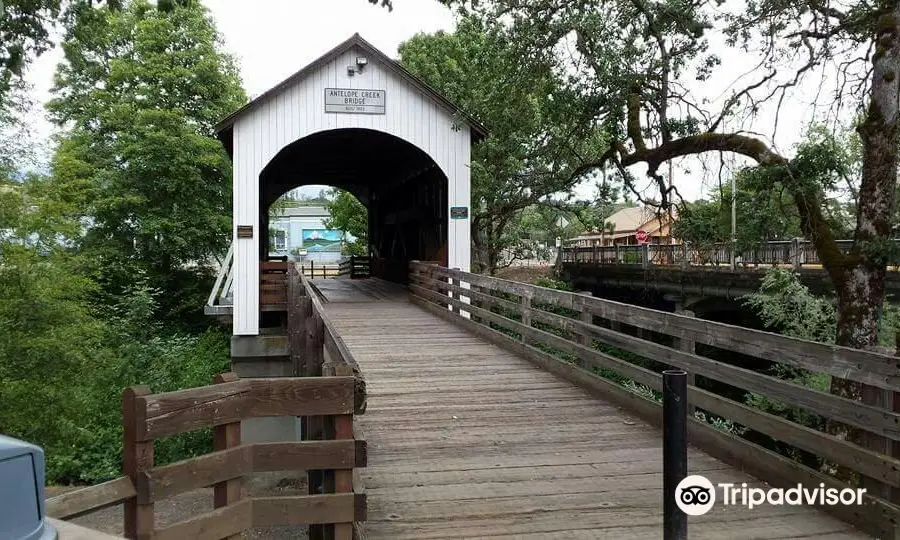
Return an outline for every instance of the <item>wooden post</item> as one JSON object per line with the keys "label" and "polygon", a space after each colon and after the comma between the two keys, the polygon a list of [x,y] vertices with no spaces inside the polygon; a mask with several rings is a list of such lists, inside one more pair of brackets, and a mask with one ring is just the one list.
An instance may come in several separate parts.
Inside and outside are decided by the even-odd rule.
{"label": "wooden post", "polygon": [[[348,415],[339,415],[334,417],[334,438],[340,440],[353,439],[353,414]],[[334,493],[353,493],[353,469],[340,469],[334,471]],[[334,540],[353,540],[353,525],[351,521],[346,523],[338,523],[334,525]],[[353,376],[353,369],[348,365],[343,364],[335,366],[335,376]]]}
{"label": "wooden post", "polygon": [[[586,302],[582,301],[580,316],[580,321],[586,324],[593,325],[593,316]],[[591,333],[584,331],[577,336],[578,343],[587,348],[592,348],[593,344],[593,339]],[[578,362],[579,367],[584,368],[586,364],[580,356]]]}
{"label": "wooden post", "polygon": [[323,323],[320,316],[310,304],[310,314],[306,321],[306,332],[305,355],[306,376],[321,376],[321,371],[323,359]]}
{"label": "wooden post", "polygon": [[[894,412],[900,412],[900,393],[868,385],[861,384],[861,395],[863,403],[874,406]],[[863,432],[861,437],[863,446],[869,449],[894,458],[900,457],[900,443],[870,432]],[[900,489],[860,474],[860,486],[866,489],[868,494],[877,496],[896,504],[900,502]],[[900,357],[900,331],[895,336],[895,349],[894,356]]]}
{"label": "wooden post", "polygon": [[793,238],[790,248],[792,267],[795,270],[799,270],[801,265],[800,250],[800,242],[798,238]]}
{"label": "wooden post", "polygon": [[[451,291],[450,293],[450,297],[461,301],[461,295],[455,293]],[[451,284],[457,287],[461,286],[460,285],[460,280],[455,278],[451,279]],[[457,307],[452,305],[452,311],[458,314],[461,310]],[[452,270],[459,270],[457,267]]]}
{"label": "wooden post", "polygon": [[[322,376],[322,371],[324,356],[323,349],[324,341],[323,322],[320,315],[310,303],[309,316],[306,320],[305,369],[305,376]],[[306,418],[307,430],[307,440],[322,440],[325,435],[325,427],[324,416],[311,416]],[[324,475],[322,470],[307,470],[308,492],[312,495],[320,494],[324,488]],[[317,540],[324,537],[324,527],[312,524],[309,528],[309,540]]]}
{"label": "wooden post", "polygon": [[[683,338],[673,337],[673,348],[692,354],[695,354],[695,341]],[[695,386],[695,374],[691,372],[687,372],[687,384],[690,386]],[[688,310],[676,310],[676,313],[688,317],[695,317],[695,312]],[[695,410],[694,405],[688,403],[688,415],[693,417]]]}
{"label": "wooden post", "polygon": [[[863,403],[898,413],[899,406],[898,393],[861,383],[861,395]],[[895,503],[900,502],[900,489],[895,488],[876,479],[860,475],[860,486],[866,489],[868,494],[876,496]],[[866,448],[891,457],[897,457],[897,443],[885,437],[864,430],[861,435],[862,446]]]}
{"label": "wooden post", "polygon": [[303,356],[305,345],[305,324],[310,300],[308,296],[301,295],[302,287],[296,266],[289,267],[288,277],[287,330],[289,352],[292,363],[292,371],[294,376],[302,376],[304,371]]}
{"label": "wooden post", "polygon": [[[219,508],[240,502],[242,487],[242,478],[236,478],[214,484],[214,508]],[[241,442],[241,423],[239,421],[214,427],[214,451],[220,451],[240,446]],[[214,384],[236,382],[239,378],[232,372],[217,375],[214,379]],[[237,534],[225,538],[229,540],[239,540],[243,535]]]}
{"label": "wooden post", "polygon": [[[531,312],[532,298],[527,294],[522,294],[520,297],[520,305],[521,323],[530,329],[532,323]],[[527,337],[524,332],[521,336],[521,341],[528,346],[529,342]]]}
{"label": "wooden post", "polygon": [[642,264],[643,268],[647,268],[651,265],[650,260],[649,244],[642,244]]}
{"label": "wooden post", "polygon": [[[123,435],[123,473],[129,477],[135,486],[139,486],[138,477],[153,468],[154,460],[153,441],[145,439],[146,426],[145,409],[137,404],[142,397],[151,394],[147,386],[134,386],[124,389],[122,401]],[[140,503],[136,497],[124,501],[124,533],[127,538],[135,540],[150,540],[154,532],[154,503]]]}

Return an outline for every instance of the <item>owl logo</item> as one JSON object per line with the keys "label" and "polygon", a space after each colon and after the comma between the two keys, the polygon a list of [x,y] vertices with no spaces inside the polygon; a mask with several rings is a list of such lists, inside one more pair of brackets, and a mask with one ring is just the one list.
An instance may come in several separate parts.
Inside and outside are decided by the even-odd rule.
{"label": "owl logo", "polygon": [[674,495],[677,506],[687,515],[696,516],[702,515],[708,512],[714,504],[715,500],[715,490],[713,485],[707,478],[697,475],[693,475],[685,478],[680,482],[676,488]]}
{"label": "owl logo", "polygon": [[702,486],[686,486],[681,492],[680,496],[681,502],[687,505],[706,504],[709,502],[711,495],[711,491]]}

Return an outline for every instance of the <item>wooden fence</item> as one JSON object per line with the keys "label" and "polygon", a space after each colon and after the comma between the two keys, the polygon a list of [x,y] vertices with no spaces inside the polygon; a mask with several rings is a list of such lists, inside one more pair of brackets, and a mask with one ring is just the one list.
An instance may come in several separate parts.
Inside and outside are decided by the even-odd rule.
{"label": "wooden fence", "polygon": [[357,256],[353,255],[341,262],[339,274],[341,276],[348,276],[352,279],[366,278],[371,277],[371,258],[367,256]]}
{"label": "wooden fence", "polygon": [[[900,460],[889,455],[900,439],[900,416],[891,405],[900,386],[900,368],[896,357],[806,341],[621,303],[413,262],[410,275],[410,290],[415,303],[533,361],[540,366],[634,412],[658,426],[662,420],[661,404],[655,399],[632,391],[610,379],[612,373],[657,392],[661,391],[661,369],[648,369],[649,363],[663,369],[671,365],[689,372],[689,402],[700,414],[689,420],[689,443],[777,487],[820,487],[835,488],[856,487],[856,479],[840,473],[848,470],[868,490],[862,506],[827,506],[823,508],[878,538],[897,538],[900,510],[895,504],[900,481]],[[853,380],[863,385],[864,395],[875,396],[866,403],[843,398],[810,387],[707,357],[703,354],[756,359],[790,368]],[[863,446],[821,430],[749,406],[733,393],[720,391],[726,386],[800,409],[826,420],[862,433]],[[808,466],[758,444],[761,435],[824,460],[821,467]],[[704,422],[702,417],[727,420],[745,431],[742,436]],[[622,331],[632,327],[636,336]]]}
{"label": "wooden fence", "polygon": [[293,265],[286,261],[266,261],[260,263],[260,291],[259,298],[261,309],[265,311],[284,311],[287,300],[287,286],[286,282],[288,269]]}
{"label": "wooden fence", "polygon": [[344,263],[343,261],[338,264],[327,264],[317,263],[313,261],[308,261],[305,263],[295,263],[301,273],[310,278],[335,278],[343,276],[344,268]]}
{"label": "wooden fence", "polygon": [[[318,299],[308,295],[305,280],[294,267],[286,271],[290,352],[303,377],[240,379],[231,372],[218,376],[211,386],[154,394],[143,385],[125,389],[122,401],[123,431],[123,477],[47,500],[48,515],[60,519],[73,518],[124,502],[124,530],[127,538],[163,540],[239,538],[243,531],[254,528],[310,525],[310,538],[352,539],[355,524],[365,520],[366,499],[354,479],[354,470],[366,465],[366,442],[354,434],[353,415],[365,412],[365,385],[355,361],[323,311]],[[162,466],[154,465],[153,440],[206,428],[214,428],[214,453]],[[158,529],[154,517],[154,503],[175,495],[207,486],[214,486],[214,511]],[[291,470],[308,471],[310,495],[249,498],[242,490],[242,478],[254,473]],[[303,417],[304,437],[300,442],[242,443],[240,422],[254,417]]]}

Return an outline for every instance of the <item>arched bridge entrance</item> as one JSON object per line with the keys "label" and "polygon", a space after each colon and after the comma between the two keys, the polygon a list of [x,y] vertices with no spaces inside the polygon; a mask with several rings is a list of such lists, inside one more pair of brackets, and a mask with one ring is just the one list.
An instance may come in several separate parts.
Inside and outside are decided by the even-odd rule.
{"label": "arched bridge entrance", "polygon": [[404,283],[409,260],[429,260],[468,271],[470,258],[470,148],[473,139],[485,136],[485,128],[357,34],[223,120],[217,127],[217,133],[233,159],[233,224],[232,271],[216,285],[230,295],[234,335],[259,335],[261,309],[265,309],[261,276],[268,251],[268,209],[281,195],[299,186],[324,184],[350,191],[369,209],[369,248],[374,276]]}
{"label": "arched bridge entrance", "polygon": [[[325,184],[351,192],[369,211],[369,251],[376,263],[373,269],[375,275],[395,281],[405,282],[409,260],[428,260],[448,264],[448,179],[438,164],[426,153],[411,143],[394,135],[366,128],[345,128],[317,132],[285,146],[260,173],[260,230],[268,230],[268,208],[284,193],[304,185]],[[267,241],[260,243],[260,261],[270,252]]]}

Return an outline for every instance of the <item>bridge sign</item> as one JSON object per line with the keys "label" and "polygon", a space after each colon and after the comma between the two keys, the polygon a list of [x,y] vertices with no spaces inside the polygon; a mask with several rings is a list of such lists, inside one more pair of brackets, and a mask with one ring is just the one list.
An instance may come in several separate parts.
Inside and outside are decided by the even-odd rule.
{"label": "bridge sign", "polygon": [[325,88],[325,113],[340,113],[385,114],[385,90],[330,88]]}
{"label": "bridge sign", "polygon": [[648,243],[649,239],[649,233],[641,229],[637,230],[635,235],[638,243],[640,244],[644,244]]}

